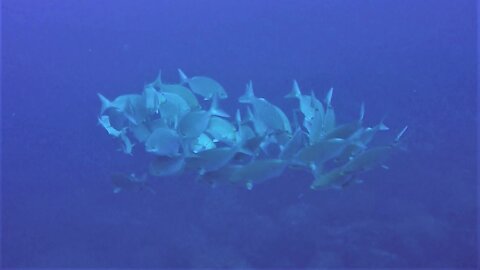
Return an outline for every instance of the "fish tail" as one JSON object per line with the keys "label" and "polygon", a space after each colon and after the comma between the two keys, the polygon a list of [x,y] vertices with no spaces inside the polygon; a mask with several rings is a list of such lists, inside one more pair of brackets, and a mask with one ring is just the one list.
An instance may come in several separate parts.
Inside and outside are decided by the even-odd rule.
{"label": "fish tail", "polygon": [[252,81],[249,81],[246,86],[246,90],[244,94],[240,97],[239,97],[238,101],[241,103],[251,103],[251,102],[255,97],[253,89],[253,86]]}
{"label": "fish tail", "polygon": [[161,68],[158,72],[158,74],[154,82],[153,81],[153,86],[158,89],[160,89],[160,88],[162,84],[161,73]]}
{"label": "fish tail", "polygon": [[99,93],[97,93],[98,97],[100,98],[101,104],[101,110],[100,114],[103,114],[105,110],[106,110],[112,106],[111,104],[111,100],[110,102],[106,97]]}
{"label": "fish tail", "polygon": [[177,69],[179,74],[180,80],[181,83],[183,84],[187,83],[188,79],[188,78],[184,72],[179,68]]}
{"label": "fish tail", "polygon": [[327,106],[327,107],[331,107],[331,101],[333,93],[333,87],[329,89],[325,98],[325,102]]}
{"label": "fish tail", "polygon": [[359,120],[360,122],[363,121],[365,113],[365,104],[366,103],[362,102],[360,107],[360,111]]}
{"label": "fish tail", "polygon": [[229,117],[229,114],[222,110],[218,107],[218,96],[216,95],[214,95],[212,99],[211,107],[210,107],[209,111],[211,115],[213,115],[223,117]]}
{"label": "fish tail", "polygon": [[297,81],[295,80],[294,79],[291,92],[286,95],[285,98],[298,98],[302,95]]}

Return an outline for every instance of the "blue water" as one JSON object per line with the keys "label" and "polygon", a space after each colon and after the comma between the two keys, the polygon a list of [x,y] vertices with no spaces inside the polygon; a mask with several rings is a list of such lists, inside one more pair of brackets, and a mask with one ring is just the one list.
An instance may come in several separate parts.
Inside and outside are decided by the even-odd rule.
{"label": "blue water", "polygon": [[[476,0],[311,1],[226,1],[34,0],[3,0],[2,5],[2,150],[2,212],[1,251],[2,267],[163,268],[295,268],[318,267],[346,268],[423,267],[472,268],[478,266],[477,129],[477,55]],[[290,171],[249,191],[235,186],[215,188],[196,182],[188,175],[155,179],[152,184],[158,193],[140,192],[111,193],[110,173],[147,170],[148,162],[140,157],[126,155],[117,151],[118,146],[97,123],[100,106],[96,93],[101,92],[110,97],[140,91],[145,83],[152,81],[160,68],[166,81],[178,81],[176,70],[179,66],[188,73],[211,76],[223,84],[231,97],[221,105],[232,114],[247,81],[253,79],[256,93],[289,112],[297,103],[282,98],[290,89],[292,79],[297,79],[303,89],[313,89],[322,97],[331,85],[335,88],[333,101],[340,123],[357,118],[359,103],[365,101],[367,125],[375,125],[383,116],[392,133],[409,124],[409,129],[402,141],[404,149],[388,162],[389,170],[377,169],[365,176],[364,183],[341,190],[311,191],[308,187],[312,179],[309,173]]]}

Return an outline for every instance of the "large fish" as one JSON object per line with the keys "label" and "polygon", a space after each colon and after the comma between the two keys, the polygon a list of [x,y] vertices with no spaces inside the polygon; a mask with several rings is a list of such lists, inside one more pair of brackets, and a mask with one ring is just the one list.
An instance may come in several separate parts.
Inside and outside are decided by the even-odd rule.
{"label": "large fish", "polygon": [[181,82],[188,85],[193,92],[201,96],[206,100],[212,99],[215,95],[216,96],[221,99],[227,98],[228,96],[224,88],[216,81],[211,78],[203,76],[196,76],[189,78],[186,75],[181,69],[177,69],[179,74]]}

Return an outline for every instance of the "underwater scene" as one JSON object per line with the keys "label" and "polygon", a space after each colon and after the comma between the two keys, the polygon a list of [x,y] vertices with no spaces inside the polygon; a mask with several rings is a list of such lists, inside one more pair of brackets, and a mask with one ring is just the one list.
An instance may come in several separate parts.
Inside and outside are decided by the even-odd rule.
{"label": "underwater scene", "polygon": [[480,266],[479,250],[478,143],[478,34],[477,1],[424,0],[420,1],[346,0],[245,0],[139,0],[4,0],[1,4],[1,267],[7,269],[25,268],[242,269],[349,269],[421,268],[476,269]]}

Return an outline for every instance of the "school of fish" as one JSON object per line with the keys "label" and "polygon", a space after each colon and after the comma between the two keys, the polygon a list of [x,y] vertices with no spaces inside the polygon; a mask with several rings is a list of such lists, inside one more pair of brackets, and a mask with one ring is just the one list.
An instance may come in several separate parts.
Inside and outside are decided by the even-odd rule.
{"label": "school of fish", "polygon": [[[372,127],[364,127],[363,123],[365,107],[361,105],[358,119],[346,124],[337,124],[332,103],[333,88],[329,90],[322,101],[317,98],[312,90],[310,94],[302,93],[298,83],[294,79],[291,91],[284,97],[297,100],[299,107],[293,111],[292,120],[278,107],[254,93],[252,81],[247,83],[245,93],[237,100],[244,108],[233,116],[219,108],[219,101],[228,98],[228,94],[219,82],[209,77],[203,76],[188,77],[182,70],[178,69],[180,83],[163,83],[160,73],[154,82],[145,85],[142,93],[122,95],[110,100],[99,93],[101,109],[98,122],[109,134],[120,142],[122,151],[130,155],[141,148],[152,156],[148,174],[158,177],[176,175],[186,172],[193,172],[199,180],[214,186],[225,184],[234,184],[250,189],[259,183],[279,177],[286,169],[302,169],[310,171],[313,176],[309,186],[312,190],[343,187],[358,181],[358,176],[367,171],[382,166],[396,148],[407,127],[403,128],[389,144],[369,146],[377,133],[388,130],[383,121]],[[112,178],[115,193],[125,189],[137,189],[146,186],[146,177],[139,178],[132,174],[116,174]],[[202,107],[202,103],[208,104],[207,108]]]}

